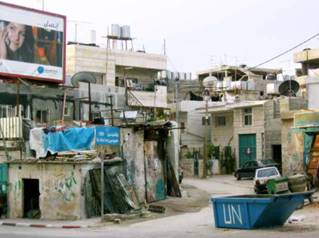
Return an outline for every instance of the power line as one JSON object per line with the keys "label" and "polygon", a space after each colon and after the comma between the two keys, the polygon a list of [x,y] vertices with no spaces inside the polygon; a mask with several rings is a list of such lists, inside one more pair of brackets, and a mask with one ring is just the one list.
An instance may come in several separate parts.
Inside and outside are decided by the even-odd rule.
{"label": "power line", "polygon": [[318,35],[319,37],[319,33],[316,33],[316,34],[312,36],[298,44],[291,48],[273,57],[265,61],[250,68],[248,69],[253,69],[261,66],[262,65],[263,65],[280,57],[295,49],[304,44],[317,37]]}

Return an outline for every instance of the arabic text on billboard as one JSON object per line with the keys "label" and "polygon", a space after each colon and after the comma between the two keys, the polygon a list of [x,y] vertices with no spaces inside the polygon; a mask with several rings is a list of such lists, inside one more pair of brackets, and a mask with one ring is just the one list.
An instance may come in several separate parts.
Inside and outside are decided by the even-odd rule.
{"label": "arabic text on billboard", "polygon": [[120,131],[118,127],[101,126],[97,126],[99,127],[96,127],[96,144],[99,145],[119,145],[120,143]]}
{"label": "arabic text on billboard", "polygon": [[17,75],[21,77],[33,79],[40,79],[58,82],[62,82],[64,75],[64,39],[65,19],[63,16],[51,15],[44,13],[25,9],[0,3],[0,75]]}

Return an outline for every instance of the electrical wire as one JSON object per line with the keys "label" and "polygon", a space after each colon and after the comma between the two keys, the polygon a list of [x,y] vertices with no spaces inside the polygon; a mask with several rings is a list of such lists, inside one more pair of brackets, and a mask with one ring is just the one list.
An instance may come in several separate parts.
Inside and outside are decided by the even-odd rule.
{"label": "electrical wire", "polygon": [[249,68],[249,70],[252,69],[259,67],[262,65],[263,65],[270,62],[271,61],[272,61],[286,54],[302,45],[317,37],[318,35],[319,37],[319,33],[317,33],[312,36],[308,38],[300,43],[285,51],[265,61],[261,63]]}

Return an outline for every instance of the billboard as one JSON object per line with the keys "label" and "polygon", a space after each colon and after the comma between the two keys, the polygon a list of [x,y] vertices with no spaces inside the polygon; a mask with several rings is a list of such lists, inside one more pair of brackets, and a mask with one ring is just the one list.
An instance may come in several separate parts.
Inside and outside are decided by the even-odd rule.
{"label": "billboard", "polygon": [[17,77],[42,81],[49,81],[59,83],[63,83],[65,74],[65,41],[66,17],[61,15],[40,11],[0,2],[0,76],[4,76],[12,78]]}

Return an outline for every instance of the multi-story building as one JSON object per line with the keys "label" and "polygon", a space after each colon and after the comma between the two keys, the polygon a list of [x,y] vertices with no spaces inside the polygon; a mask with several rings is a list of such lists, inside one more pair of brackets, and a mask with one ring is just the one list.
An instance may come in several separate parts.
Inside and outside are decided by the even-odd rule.
{"label": "multi-story building", "polygon": [[[254,160],[273,159],[281,164],[281,134],[280,105],[276,97],[279,95],[278,88],[281,82],[277,80],[277,76],[283,71],[279,69],[250,68],[246,66],[222,66],[197,72],[199,81],[203,81],[206,77],[211,76],[215,79],[208,88],[212,102],[208,102],[206,109],[204,102],[197,108],[196,113],[201,113],[201,117],[209,115],[210,119],[210,142],[207,143],[219,147],[219,150],[222,154],[226,147],[231,148],[232,155],[236,161],[237,167],[241,166],[246,160]],[[193,126],[196,121],[190,121],[186,124]],[[204,134],[202,134],[202,144],[204,141]],[[200,126],[204,129],[204,123]],[[195,131],[199,132],[202,130],[198,129]],[[186,117],[191,120],[192,117]]]}
{"label": "multi-story building", "polygon": [[301,68],[296,69],[296,79],[299,84],[301,89],[300,91],[300,95],[306,97],[306,93],[307,89],[306,90],[307,82],[307,77],[318,77],[319,75],[319,49],[311,49],[308,48],[294,54],[294,62],[300,64]]}
{"label": "multi-story building", "polygon": [[[113,96],[113,107],[119,109],[135,109],[141,113],[155,110],[162,111],[167,108],[167,87],[157,80],[157,73],[167,68],[167,59],[165,55],[156,54],[152,54],[141,52],[126,51],[114,49],[107,49],[89,45],[77,44],[72,44],[67,46],[67,75],[70,77],[76,73],[86,71],[94,75],[96,82],[91,84],[91,97],[98,107],[98,111],[102,112],[102,116],[106,117],[110,117],[109,111],[107,107],[109,102],[109,96]],[[88,86],[84,83],[79,83],[76,97],[81,98],[88,96]],[[88,120],[88,100],[82,100],[81,110],[86,113],[80,113],[84,116],[78,119]]]}

